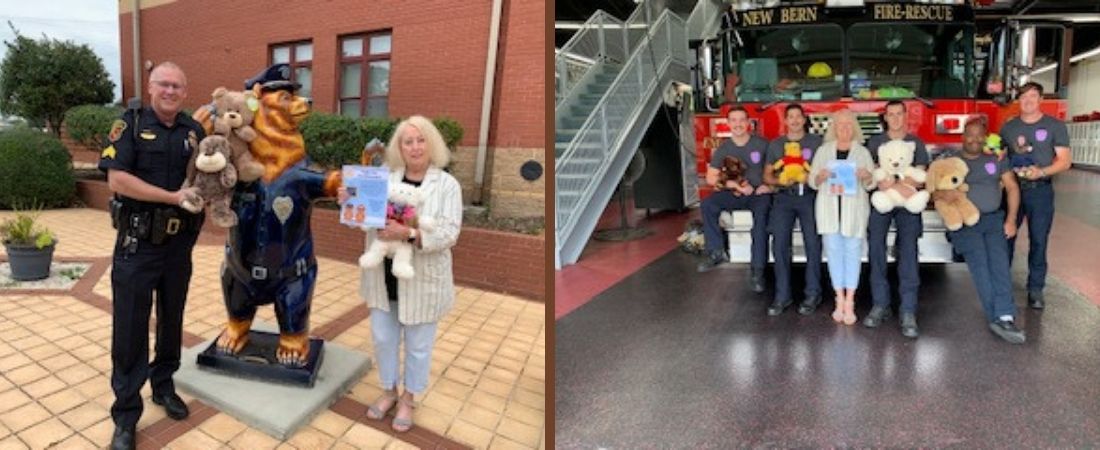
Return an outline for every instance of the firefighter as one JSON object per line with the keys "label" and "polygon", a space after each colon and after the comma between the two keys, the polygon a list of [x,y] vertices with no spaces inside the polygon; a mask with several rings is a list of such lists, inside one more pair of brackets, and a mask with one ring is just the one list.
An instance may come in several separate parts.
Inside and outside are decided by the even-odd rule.
{"label": "firefighter", "polygon": [[751,210],[753,217],[751,236],[751,284],[754,292],[761,293],[765,290],[764,279],[764,269],[767,262],[768,242],[767,227],[772,191],[763,179],[767,141],[750,133],[748,113],[745,107],[725,105],[723,109],[729,109],[726,115],[731,131],[731,137],[720,144],[714,153],[706,174],[706,182],[711,185],[717,185],[719,172],[725,157],[730,156],[737,158],[747,166],[745,177],[749,184],[740,188],[731,180],[724,186],[716,186],[716,191],[702,202],[701,208],[706,250],[705,260],[698,265],[698,272],[707,272],[726,260],[724,249],[724,234],[718,222],[721,211],[734,210]]}
{"label": "firefighter", "polygon": [[[916,318],[919,284],[918,240],[923,232],[921,213],[913,213],[903,208],[898,208],[884,215],[872,207],[868,224],[868,257],[870,265],[869,281],[872,292],[873,307],[864,320],[862,325],[875,329],[891,316],[891,288],[887,276],[887,234],[892,221],[896,229],[895,242],[897,267],[899,279],[898,289],[900,298],[899,314],[902,334],[909,338],[918,338],[919,332]],[[879,147],[889,141],[898,139],[916,143],[913,165],[923,170],[927,168],[930,158],[922,140],[908,132],[908,119],[906,105],[897,99],[886,103],[883,119],[886,125],[886,132],[869,138],[867,145],[877,165]],[[877,189],[887,189],[895,182],[888,178],[878,183]],[[907,178],[899,182],[919,187],[917,181]]]}
{"label": "firefighter", "polygon": [[[1054,192],[1051,176],[1069,169],[1072,163],[1068,131],[1064,122],[1043,113],[1039,108],[1044,88],[1036,82],[1028,82],[1021,87],[1018,94],[1020,115],[1004,124],[999,133],[1008,144],[1015,171],[1020,182],[1021,204],[1016,217],[1017,228],[1027,218],[1029,248],[1028,259],[1028,307],[1041,311],[1045,305],[1043,294],[1047,270],[1047,246],[1054,217]],[[1015,236],[1008,240],[1010,265],[1014,252]],[[1020,165],[1015,161],[1027,161]]]}
{"label": "firefighter", "polygon": [[[111,449],[135,448],[135,429],[143,408],[140,390],[148,377],[151,383],[153,402],[164,407],[171,418],[181,421],[188,416],[188,408],[175,391],[172,376],[180,365],[183,312],[192,270],[191,254],[203,221],[203,215],[190,213],[179,206],[186,200],[199,202],[195,188],[181,190],[191,153],[204,135],[201,125],[180,111],[186,95],[186,78],[181,68],[165,61],[150,71],[148,89],[152,105],[128,110],[113,125],[109,134],[110,145],[102,152],[99,168],[107,173],[109,186],[117,198],[112,204],[112,219],[118,229],[111,272],[113,317],[111,386],[116,397],[110,411],[116,426]],[[155,291],[157,311],[155,357],[151,364],[148,359],[149,322]]]}
{"label": "firefighter", "polygon": [[821,136],[807,133],[809,124],[803,108],[798,104],[791,103],[785,110],[786,134],[777,138],[770,143],[767,152],[768,169],[764,171],[764,182],[775,187],[774,202],[769,217],[772,235],[775,278],[775,298],[767,311],[768,315],[777,316],[793,303],[791,283],[792,236],[796,217],[800,224],[806,256],[804,298],[799,308],[799,314],[810,315],[821,302],[821,241],[817,231],[814,212],[816,192],[804,182],[789,182],[784,186],[775,174],[774,165],[784,158],[787,146],[796,146],[802,159],[808,164],[822,141]]}

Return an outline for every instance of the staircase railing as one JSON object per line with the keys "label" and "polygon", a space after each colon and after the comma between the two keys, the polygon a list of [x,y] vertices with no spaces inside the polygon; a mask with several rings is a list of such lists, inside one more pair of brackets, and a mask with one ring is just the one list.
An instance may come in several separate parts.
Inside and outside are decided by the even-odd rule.
{"label": "staircase railing", "polygon": [[668,66],[674,62],[687,66],[690,60],[687,47],[687,38],[684,20],[666,9],[648,30],[649,39],[640,39],[623,68],[588,117],[561,157],[556,159],[556,218],[555,222],[557,257],[561,258],[561,250],[573,233],[582,212],[590,203],[599,180],[606,175],[612,157],[621,149],[620,141],[637,120],[645,105],[641,99],[647,99],[659,87],[659,83]]}
{"label": "staircase railing", "polygon": [[558,107],[568,100],[576,87],[582,84],[587,75],[604,62],[621,63],[627,59],[636,44],[645,33],[645,27],[643,8],[636,8],[625,22],[601,10],[597,10],[561,48],[555,50],[555,100]]}
{"label": "staircase railing", "polygon": [[715,33],[720,25],[720,21],[719,17],[724,11],[724,4],[722,0],[698,0],[685,24],[687,33],[690,39],[710,38]]}

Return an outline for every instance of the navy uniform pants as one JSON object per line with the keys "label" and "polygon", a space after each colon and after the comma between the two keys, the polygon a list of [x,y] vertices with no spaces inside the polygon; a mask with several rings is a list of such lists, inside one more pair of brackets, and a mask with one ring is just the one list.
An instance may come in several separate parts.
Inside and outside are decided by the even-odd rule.
{"label": "navy uniform pants", "polygon": [[919,273],[918,242],[923,230],[923,226],[920,214],[915,214],[903,209],[896,209],[886,214],[882,214],[872,207],[868,223],[868,257],[870,265],[869,282],[871,287],[873,304],[877,306],[889,306],[891,302],[891,292],[887,274],[887,235],[892,221],[896,226],[895,245],[897,249],[897,265],[899,281],[900,313],[915,313],[917,308],[918,292],[920,282]]}
{"label": "navy uniform pants", "polygon": [[[113,321],[111,349],[112,363],[111,385],[116,397],[110,411],[115,424],[120,427],[135,427],[142,413],[143,407],[140,391],[146,380],[150,380],[154,396],[175,392],[172,376],[180,366],[183,313],[192,271],[191,252],[197,238],[197,232],[182,232],[160,245],[154,245],[145,240],[138,242],[136,253],[130,254],[123,248],[121,232],[116,240],[111,277],[113,297],[112,303]],[[155,301],[156,309],[156,327],[155,358],[149,363],[149,319]]]}
{"label": "navy uniform pants", "polygon": [[773,238],[773,254],[776,286],[775,291],[775,299],[781,301],[791,300],[791,279],[792,237],[796,218],[800,224],[807,259],[806,266],[804,294],[807,299],[820,295],[821,259],[822,248],[820,235],[817,233],[814,209],[816,196],[807,187],[802,195],[797,195],[797,188],[791,191],[782,191],[774,195],[774,202],[769,215],[769,221]]}
{"label": "navy uniform pants", "polygon": [[978,223],[972,226],[966,226],[954,232],[950,232],[952,245],[964,258],[976,288],[988,322],[993,322],[1003,315],[1015,315],[1016,309],[1012,293],[1012,282],[1008,254],[1008,247],[1004,231],[1004,211],[998,211],[982,214]]}
{"label": "navy uniform pants", "polygon": [[706,251],[709,255],[724,254],[726,240],[724,231],[720,226],[718,222],[721,212],[736,210],[751,210],[753,217],[753,223],[751,231],[751,268],[760,270],[764,269],[768,260],[768,230],[767,226],[769,212],[771,205],[771,194],[736,196],[727,190],[720,190],[713,193],[701,202],[701,209]]}
{"label": "navy uniform pants", "polygon": [[[1047,248],[1054,217],[1054,187],[1049,181],[1042,181],[1031,183],[1021,182],[1021,203],[1016,220],[1017,228],[1026,218],[1029,239],[1028,266],[1029,270],[1027,284],[1028,292],[1041,293],[1044,289],[1048,267],[1047,260]],[[1013,258],[1016,238],[1008,239],[1008,257],[1010,266]]]}

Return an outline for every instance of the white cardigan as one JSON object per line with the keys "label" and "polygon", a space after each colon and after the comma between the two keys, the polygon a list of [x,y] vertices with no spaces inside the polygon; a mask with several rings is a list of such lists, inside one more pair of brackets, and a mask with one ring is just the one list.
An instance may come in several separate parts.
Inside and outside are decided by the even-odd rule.
{"label": "white cardigan", "polygon": [[[411,279],[398,279],[398,319],[401,324],[410,325],[437,322],[452,308],[454,299],[454,287],[451,249],[457,241],[461,227],[463,210],[460,185],[454,177],[439,169],[432,167],[427,172],[421,185],[424,201],[418,213],[434,219],[434,228],[430,231],[423,231],[420,235],[421,248],[414,249],[412,260],[415,276]],[[360,294],[369,307],[389,311],[389,303],[385,285],[384,264],[374,268],[362,269]],[[396,170],[390,173],[390,183],[400,183],[404,176],[404,170]],[[377,230],[371,230],[366,233],[364,248],[368,248],[376,235]]]}
{"label": "white cardigan", "polygon": [[[862,190],[853,196],[845,197],[840,207],[841,211],[839,217],[837,204],[839,196],[822,191],[816,181],[818,173],[827,167],[829,162],[837,159],[836,141],[827,141],[816,151],[812,161],[809,182],[810,186],[818,190],[815,202],[815,215],[818,234],[832,234],[839,233],[847,237],[865,238],[871,208],[868,192],[876,186],[870,177]],[[863,168],[870,172],[874,170],[874,163],[868,149],[857,142],[853,142],[846,160],[855,162],[857,168]]]}

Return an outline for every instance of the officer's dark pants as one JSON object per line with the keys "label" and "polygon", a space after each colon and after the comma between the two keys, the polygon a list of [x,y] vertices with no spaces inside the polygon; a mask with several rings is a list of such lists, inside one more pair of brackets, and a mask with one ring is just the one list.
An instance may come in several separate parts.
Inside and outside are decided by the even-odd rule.
{"label": "officer's dark pants", "polygon": [[[1047,247],[1054,218],[1054,187],[1049,181],[1042,181],[1032,184],[1021,181],[1021,200],[1016,222],[1018,229],[1026,216],[1029,242],[1028,263],[1029,270],[1027,285],[1028,292],[1041,293],[1045,286],[1047,270]],[[1008,240],[1008,257],[1010,266],[1014,255],[1015,237]]]}
{"label": "officer's dark pants", "polygon": [[[135,254],[128,254],[121,247],[121,234],[116,241],[111,278],[113,295],[112,371],[111,384],[116,398],[111,410],[113,420],[118,427],[135,427],[142,413],[143,407],[140,391],[146,380],[150,380],[154,395],[165,394],[175,392],[172,376],[180,365],[183,312],[192,270],[191,251],[197,238],[197,233],[180,233],[161,245],[154,245],[145,240],[140,241]],[[149,363],[148,347],[149,320],[156,293],[156,331],[155,358]]]}
{"label": "officer's dark pants", "polygon": [[705,245],[708,255],[725,254],[725,233],[718,223],[721,212],[732,210],[751,210],[753,217],[753,223],[751,231],[751,268],[760,270],[764,269],[768,260],[768,234],[767,227],[769,211],[771,206],[771,194],[740,196],[736,196],[727,190],[722,190],[713,193],[701,202],[701,209],[705,241]]}
{"label": "officer's dark pants", "polygon": [[814,211],[815,197],[808,188],[802,196],[792,192],[783,191],[774,195],[774,203],[769,214],[769,222],[773,239],[773,253],[776,284],[775,291],[775,299],[779,301],[791,301],[791,281],[792,235],[796,217],[800,225],[806,254],[805,293],[806,298],[812,298],[820,295],[821,255],[821,239],[817,231]]}
{"label": "officer's dark pants", "polygon": [[918,292],[920,282],[917,244],[923,230],[923,226],[920,214],[915,214],[903,209],[896,209],[886,214],[882,214],[872,207],[868,225],[868,257],[870,265],[869,283],[871,287],[873,304],[877,306],[889,306],[891,302],[891,292],[887,274],[887,236],[892,220],[896,227],[895,245],[897,246],[897,264],[899,279],[898,287],[901,303],[899,311],[903,313],[915,313],[917,308]]}
{"label": "officer's dark pants", "polygon": [[1003,315],[1015,315],[1016,309],[1012,293],[1012,286],[1007,243],[1004,234],[1004,211],[981,214],[979,222],[972,226],[965,226],[959,230],[951,233],[951,242],[957,252],[963,256],[970,272],[983,307],[988,322],[993,322]]}

